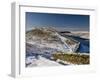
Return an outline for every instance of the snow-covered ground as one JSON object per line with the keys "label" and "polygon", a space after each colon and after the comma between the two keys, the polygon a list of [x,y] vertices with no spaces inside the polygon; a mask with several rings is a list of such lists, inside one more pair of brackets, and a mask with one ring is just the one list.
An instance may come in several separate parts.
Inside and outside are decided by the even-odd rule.
{"label": "snow-covered ground", "polygon": [[90,36],[89,31],[71,31],[71,33],[64,33],[67,35],[78,36],[82,38],[89,39],[89,34]]}
{"label": "snow-covered ground", "polygon": [[[51,59],[52,55],[53,54],[54,54],[61,51],[61,52],[74,53],[78,48],[80,44],[81,43],[77,41],[68,37],[65,37],[61,35],[56,31],[52,29],[44,28],[40,29],[37,29],[32,31],[32,30],[27,32],[26,35],[26,65],[27,67],[42,66],[53,66],[66,65],[71,64],[65,61],[60,60],[54,61]],[[75,35],[79,33],[70,33],[68,34],[73,35],[73,34]]]}
{"label": "snow-covered ground", "polygon": [[40,55],[38,59],[34,59],[33,57],[33,61],[31,57],[30,60],[28,57],[27,59],[27,63],[32,63],[27,66],[29,67],[40,66],[38,67],[43,66],[60,66],[62,65],[58,63],[58,62],[47,59],[41,56]]}
{"label": "snow-covered ground", "polygon": [[[34,36],[34,34],[31,38],[30,40],[30,38],[26,38],[27,43],[30,44],[35,45],[41,48],[45,48],[44,47],[56,49],[59,51],[66,52],[75,52],[77,49],[79,45],[80,44],[76,42],[66,38],[60,35],[56,32],[57,33],[55,33],[52,35],[58,38],[55,42],[55,39],[48,40],[44,40],[40,38],[42,37]],[[69,40],[71,43],[71,41],[75,43],[72,45],[67,44],[66,41],[66,40]],[[48,36],[48,38],[49,38],[49,37]],[[50,41],[52,42],[49,42]]]}

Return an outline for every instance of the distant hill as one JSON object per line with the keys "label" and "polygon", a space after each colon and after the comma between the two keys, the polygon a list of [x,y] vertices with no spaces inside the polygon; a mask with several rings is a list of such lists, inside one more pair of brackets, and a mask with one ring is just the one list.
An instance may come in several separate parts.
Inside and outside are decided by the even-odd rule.
{"label": "distant hill", "polygon": [[59,33],[72,33],[69,31],[62,31]]}

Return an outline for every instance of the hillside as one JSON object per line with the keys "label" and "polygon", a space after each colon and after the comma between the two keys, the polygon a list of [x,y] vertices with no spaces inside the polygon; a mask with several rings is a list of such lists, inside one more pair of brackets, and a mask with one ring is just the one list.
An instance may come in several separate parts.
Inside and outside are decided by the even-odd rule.
{"label": "hillside", "polygon": [[[48,28],[42,27],[44,28],[35,28],[31,30],[26,32],[26,66],[32,67],[33,66],[41,66],[50,65],[48,66],[54,65],[52,66],[57,65],[66,65],[70,64],[71,65],[75,63],[76,64],[81,64],[85,63],[87,64],[89,63],[89,59],[86,55],[85,58],[83,54],[83,56],[76,54],[76,52],[78,49],[80,45],[80,42],[79,42],[73,38],[72,38],[68,36],[65,37],[60,34],[59,33],[59,32],[52,28]],[[61,59],[60,61],[62,62],[59,62],[58,60]],[[61,57],[63,56],[64,58]],[[79,60],[78,58],[79,56]],[[62,56],[59,56],[60,55]]]}

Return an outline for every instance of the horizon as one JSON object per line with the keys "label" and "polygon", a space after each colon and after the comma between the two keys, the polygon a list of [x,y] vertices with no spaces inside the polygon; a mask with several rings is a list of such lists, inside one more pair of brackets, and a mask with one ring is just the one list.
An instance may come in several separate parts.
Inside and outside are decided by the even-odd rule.
{"label": "horizon", "polygon": [[26,12],[26,31],[31,30],[31,29],[37,27],[35,28],[48,27],[52,27],[59,31],[89,31],[89,15],[82,15],[68,14],[60,14],[46,13],[38,13],[30,12]]}

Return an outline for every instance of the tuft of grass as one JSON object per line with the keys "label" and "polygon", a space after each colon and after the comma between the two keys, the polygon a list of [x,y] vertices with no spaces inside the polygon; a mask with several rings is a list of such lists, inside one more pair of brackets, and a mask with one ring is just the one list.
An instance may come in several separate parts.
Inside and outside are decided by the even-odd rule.
{"label": "tuft of grass", "polygon": [[53,54],[53,56],[55,60],[59,59],[65,61],[66,61],[73,64],[89,64],[90,62],[90,60],[89,55],[85,55],[75,54],[59,54],[55,53],[57,54]]}

